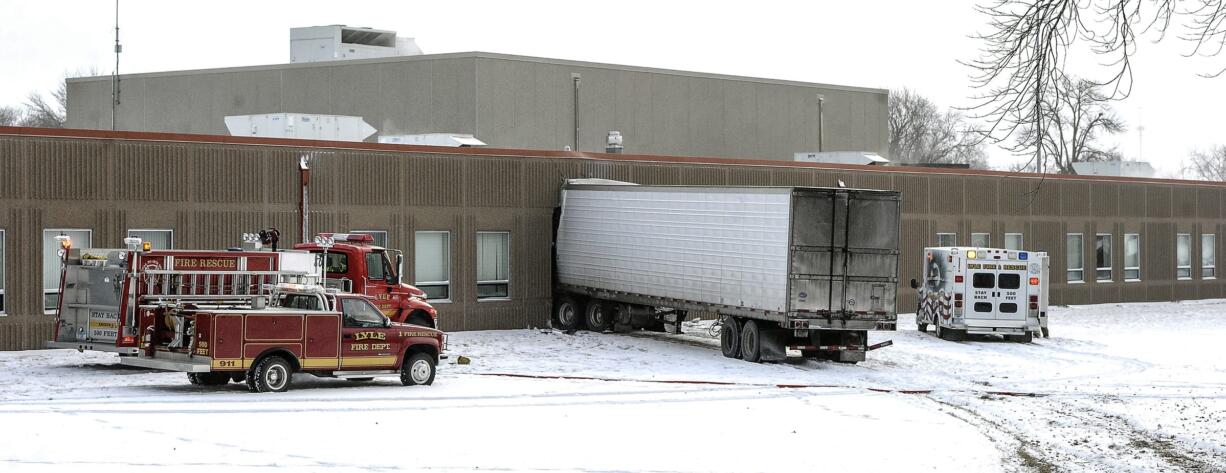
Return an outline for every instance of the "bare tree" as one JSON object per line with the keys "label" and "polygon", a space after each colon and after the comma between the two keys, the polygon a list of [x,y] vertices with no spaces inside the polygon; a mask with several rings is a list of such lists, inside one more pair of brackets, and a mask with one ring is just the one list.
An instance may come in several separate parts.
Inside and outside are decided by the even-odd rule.
{"label": "bare tree", "polygon": [[925,97],[907,89],[890,91],[888,102],[888,121],[890,133],[890,155],[895,162],[927,164],[932,163],[952,163],[967,164],[973,167],[986,167],[986,156],[978,136],[962,115],[954,111],[940,112],[935,104]]}
{"label": "bare tree", "polygon": [[3,106],[5,107],[0,107],[0,126],[16,126],[22,121],[22,113],[20,109],[13,107]]}
{"label": "bare tree", "polygon": [[1104,147],[1098,140],[1104,135],[1117,134],[1124,131],[1124,123],[1115,113],[1109,104],[1110,98],[1101,92],[1097,84],[1083,79],[1065,78],[1044,90],[1048,93],[1041,96],[1037,111],[1040,125],[1025,125],[1020,129],[1015,142],[1009,149],[1019,154],[1031,154],[1034,166],[1026,166],[1044,173],[1055,166],[1054,171],[1063,174],[1076,174],[1073,164],[1080,162],[1105,161],[1118,161],[1123,159],[1117,149]]}
{"label": "bare tree", "polygon": [[[1132,86],[1132,67],[1130,59],[1137,49],[1139,34],[1154,34],[1158,42],[1171,32],[1191,46],[1188,56],[1216,56],[1226,45],[1226,0],[992,0],[976,9],[989,17],[988,32],[976,36],[984,42],[979,57],[966,63],[975,69],[972,78],[974,85],[982,91],[973,107],[976,113],[973,117],[991,124],[986,134],[1000,140],[1007,139],[1024,126],[1045,130],[1041,108],[1050,87],[1066,79],[1065,68],[1070,49],[1083,44],[1109,68],[1104,77],[1091,77],[1090,81],[1111,92],[1107,96],[1113,99],[1126,98]],[[1205,75],[1214,78],[1226,72],[1224,67]]]}
{"label": "bare tree", "polygon": [[1207,151],[1196,151],[1192,153],[1190,161],[1184,168],[1184,175],[1193,178],[1210,181],[1226,181],[1226,145],[1218,145],[1211,148]]}
{"label": "bare tree", "polygon": [[49,102],[42,93],[31,92],[26,100],[24,117],[21,122],[22,126],[52,128],[62,128],[66,126],[67,93],[65,82],[61,82],[56,90],[52,92],[52,98]]}

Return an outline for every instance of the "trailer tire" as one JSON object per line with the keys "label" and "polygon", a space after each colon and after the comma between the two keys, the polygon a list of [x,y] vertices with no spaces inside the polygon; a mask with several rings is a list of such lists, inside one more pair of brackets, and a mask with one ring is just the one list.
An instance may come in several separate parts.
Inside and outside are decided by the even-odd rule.
{"label": "trailer tire", "polygon": [[741,359],[745,361],[756,363],[760,361],[761,355],[760,349],[762,340],[760,330],[756,321],[751,319],[745,321],[744,325],[741,330],[740,344],[741,352]]}
{"label": "trailer tire", "polygon": [[722,326],[720,331],[721,349],[723,356],[730,358],[738,358],[740,355],[740,329],[739,325],[734,317],[726,316],[721,323]]}
{"label": "trailer tire", "polygon": [[612,326],[612,311],[610,306],[604,301],[594,298],[590,298],[585,305],[584,316],[584,320],[589,330],[596,332],[602,332],[610,330]]}
{"label": "trailer tire", "polygon": [[262,359],[257,363],[250,376],[249,386],[254,386],[254,392],[284,392],[288,390],[291,383],[293,369],[289,362],[279,355],[271,355]]}
{"label": "trailer tire", "polygon": [[424,385],[432,385],[436,372],[436,364],[433,358],[429,354],[420,352],[412,354],[402,365],[400,377],[403,386]]}
{"label": "trailer tire", "polygon": [[569,332],[579,329],[581,318],[574,297],[570,296],[563,296],[558,298],[555,304],[555,320],[558,324],[558,328]]}

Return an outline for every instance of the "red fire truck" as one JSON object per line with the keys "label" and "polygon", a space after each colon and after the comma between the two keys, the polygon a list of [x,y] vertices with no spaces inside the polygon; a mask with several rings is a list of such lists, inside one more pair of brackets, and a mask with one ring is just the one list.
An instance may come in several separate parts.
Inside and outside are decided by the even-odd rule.
{"label": "red fire truck", "polygon": [[280,392],[288,389],[294,372],[306,372],[317,376],[364,380],[380,376],[398,376],[404,385],[431,385],[444,345],[444,333],[431,328],[394,322],[377,309],[370,297],[323,288],[317,284],[290,284],[277,284],[267,296],[254,296],[249,306],[208,306],[185,303],[158,306],[141,312],[142,341],[139,355],[121,358],[121,364],[159,369],[187,372],[192,384],[217,385],[245,380],[251,392]]}
{"label": "red fire truck", "polygon": [[326,252],[325,283],[344,292],[364,294],[373,298],[377,307],[394,322],[408,323],[433,328],[437,327],[437,312],[426,300],[426,293],[418,288],[401,282],[403,255],[400,251],[376,246],[373,238],[370,234],[321,233],[313,243],[294,244],[294,248],[318,254]]}
{"label": "red fire truck", "polygon": [[[282,251],[260,250],[258,244],[234,251],[168,250],[153,249],[138,239],[125,239],[126,249],[76,249],[66,237],[62,242],[64,253],[57,321],[53,339],[45,345],[50,348],[109,351],[131,356],[137,352],[139,308],[173,302],[191,302],[216,305],[248,304],[253,297],[268,297],[267,288],[279,283],[319,283],[318,255],[327,251],[328,283],[344,291],[369,295],[378,308],[394,322],[436,328],[436,310],[426,302],[424,292],[412,286],[400,283],[398,267],[403,259],[399,252],[374,246],[372,236],[356,235],[337,235],[339,242],[334,245],[302,244],[298,250]],[[390,255],[394,255],[396,266],[392,265]]]}

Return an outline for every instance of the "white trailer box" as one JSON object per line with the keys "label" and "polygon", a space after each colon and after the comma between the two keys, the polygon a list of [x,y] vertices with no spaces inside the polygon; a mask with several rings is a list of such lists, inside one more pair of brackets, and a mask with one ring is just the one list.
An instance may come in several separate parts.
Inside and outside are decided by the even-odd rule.
{"label": "white trailer box", "polygon": [[226,126],[232,136],[246,136],[360,142],[374,134],[377,130],[365,122],[362,117],[352,116],[289,113],[229,116],[225,117]]}
{"label": "white trailer box", "polygon": [[[570,183],[564,188],[556,237],[556,271],[559,294],[571,295],[555,308],[564,326],[570,325],[566,308],[582,298],[589,327],[602,329],[606,322],[590,313],[610,303],[616,320],[631,321],[634,314],[675,314],[665,321],[678,324],[686,311],[713,311],[727,316],[725,331],[733,334],[747,326],[756,352],[742,357],[753,361],[782,353],[785,346],[817,352],[815,347],[845,346],[843,361],[862,361],[866,330],[894,330],[901,194],[894,191],[797,187],[717,187],[594,185]],[[834,331],[855,332],[849,339]],[[772,332],[760,342],[758,332]],[[827,343],[826,334],[839,343]]]}
{"label": "white trailer box", "polygon": [[1048,256],[1043,252],[987,248],[929,247],[924,250],[923,273],[921,280],[912,279],[911,284],[917,291],[916,321],[920,331],[926,331],[927,325],[932,325],[938,337],[957,341],[968,335],[1004,335],[1012,340],[1029,342],[1036,333],[1045,332],[1047,316]]}

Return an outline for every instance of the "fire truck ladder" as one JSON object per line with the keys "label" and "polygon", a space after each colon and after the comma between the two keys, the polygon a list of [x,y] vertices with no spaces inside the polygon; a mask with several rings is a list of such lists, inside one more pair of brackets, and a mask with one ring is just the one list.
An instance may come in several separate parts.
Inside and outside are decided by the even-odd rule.
{"label": "fire truck ladder", "polygon": [[249,305],[256,297],[269,297],[277,283],[319,284],[318,277],[312,273],[293,271],[198,271],[176,270],[145,270],[137,277],[144,277],[142,282],[148,290],[142,297],[142,303],[159,305],[192,302],[225,305]]}

